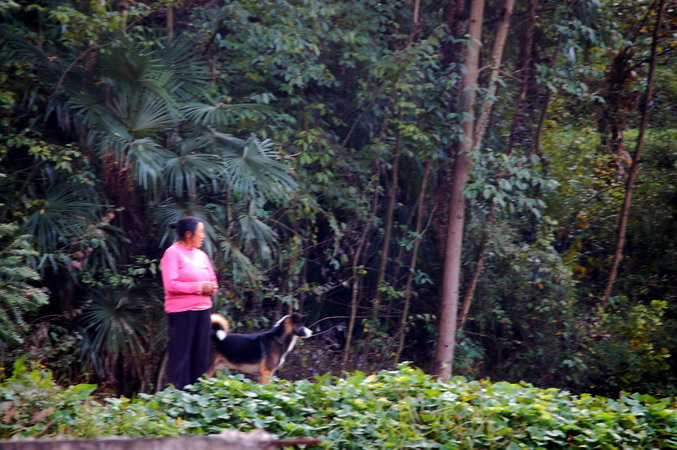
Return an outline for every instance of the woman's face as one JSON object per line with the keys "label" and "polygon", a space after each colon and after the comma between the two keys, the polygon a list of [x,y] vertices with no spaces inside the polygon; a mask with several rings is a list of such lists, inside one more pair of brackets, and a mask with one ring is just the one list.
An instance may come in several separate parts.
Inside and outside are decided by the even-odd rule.
{"label": "woman's face", "polygon": [[199,222],[194,233],[190,232],[191,231],[186,232],[186,236],[185,241],[186,247],[191,248],[200,248],[202,245],[205,238],[204,229],[204,224]]}

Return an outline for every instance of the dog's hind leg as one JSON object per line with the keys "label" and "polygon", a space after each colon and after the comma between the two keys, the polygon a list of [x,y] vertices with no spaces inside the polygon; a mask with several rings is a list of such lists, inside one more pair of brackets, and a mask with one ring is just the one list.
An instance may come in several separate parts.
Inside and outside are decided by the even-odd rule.
{"label": "dog's hind leg", "polygon": [[209,378],[213,378],[216,370],[216,365],[213,361],[212,363],[210,366],[210,367],[206,373],[208,379]]}
{"label": "dog's hind leg", "polygon": [[261,369],[259,377],[259,383],[262,384],[268,384],[270,381],[270,377],[272,377],[274,373],[275,372],[264,367],[261,367]]}
{"label": "dog's hind leg", "polygon": [[262,371],[259,377],[259,380],[260,384],[269,384],[270,380],[270,378],[273,374],[273,372],[271,371],[269,371],[265,370],[267,371]]}
{"label": "dog's hind leg", "polygon": [[216,370],[225,367],[225,359],[218,354],[217,352],[213,351],[211,361],[210,367],[206,373],[207,377],[210,378],[214,377]]}

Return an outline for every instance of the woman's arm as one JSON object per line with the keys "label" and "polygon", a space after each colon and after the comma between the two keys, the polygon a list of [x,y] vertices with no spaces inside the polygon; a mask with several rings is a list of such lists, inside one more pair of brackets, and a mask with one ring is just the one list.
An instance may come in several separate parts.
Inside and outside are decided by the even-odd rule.
{"label": "woman's arm", "polygon": [[218,284],[218,280],[212,265],[211,261],[208,256],[204,252],[205,262],[211,275],[210,282],[209,286],[204,287],[205,291],[208,295],[212,295],[216,293],[219,287]]}
{"label": "woman's arm", "polygon": [[180,281],[180,273],[179,254],[170,248],[165,253],[160,263],[163,283],[166,291],[170,293],[181,294],[198,294],[202,293],[202,282],[198,281]]}

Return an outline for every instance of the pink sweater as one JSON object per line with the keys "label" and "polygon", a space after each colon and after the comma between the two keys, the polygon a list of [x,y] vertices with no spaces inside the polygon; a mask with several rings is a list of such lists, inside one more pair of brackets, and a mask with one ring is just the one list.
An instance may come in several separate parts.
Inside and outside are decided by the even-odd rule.
{"label": "pink sweater", "polygon": [[212,306],[211,296],[206,295],[198,295],[200,281],[217,281],[212,265],[206,253],[199,249],[189,249],[176,242],[166,250],[160,262],[165,295],[165,312],[170,313],[206,309]]}

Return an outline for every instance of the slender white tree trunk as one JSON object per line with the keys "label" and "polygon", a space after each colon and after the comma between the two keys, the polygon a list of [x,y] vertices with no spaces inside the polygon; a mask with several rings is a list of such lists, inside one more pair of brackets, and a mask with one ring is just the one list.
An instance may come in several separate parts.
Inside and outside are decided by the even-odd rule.
{"label": "slender white tree trunk", "polygon": [[480,43],[485,0],[472,0],[470,9],[469,30],[469,41],[460,88],[460,109],[462,120],[462,135],[457,150],[453,171],[444,266],[441,306],[439,321],[439,333],[437,343],[435,362],[435,371],[439,379],[443,381],[449,380],[452,374],[456,334],[461,265],[462,242],[465,220],[465,209],[466,203],[464,188],[468,181],[472,165],[471,156],[474,134],[474,108],[479,68]]}
{"label": "slender white tree trunk", "polygon": [[497,81],[503,57],[506,42],[509,30],[509,26],[515,4],[515,0],[505,0],[503,7],[503,13],[496,29],[496,33],[490,59],[491,70],[487,87],[487,92],[482,101],[480,114],[475,127],[472,151],[477,151],[480,149],[485,131],[496,99],[495,98],[497,87]]}

